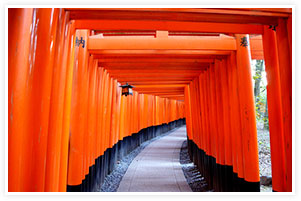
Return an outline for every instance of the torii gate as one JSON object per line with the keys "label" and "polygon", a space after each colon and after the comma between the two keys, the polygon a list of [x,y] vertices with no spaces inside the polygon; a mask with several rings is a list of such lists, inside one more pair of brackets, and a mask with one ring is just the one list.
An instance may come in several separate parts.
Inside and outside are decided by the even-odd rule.
{"label": "torii gate", "polygon": [[[103,155],[119,141],[144,128],[170,122],[184,117],[184,106],[191,155],[200,168],[211,186],[218,191],[257,191],[259,186],[259,175],[254,104],[250,68],[250,59],[265,59],[268,85],[267,89],[270,130],[273,185],[273,191],[292,191],[292,17],[290,8],[249,8],[226,9],[172,8],[139,8],[127,9],[109,8],[87,9],[69,8],[67,9],[9,9],[9,100],[14,100],[9,102],[9,191],[66,191],[66,186],[77,189],[86,182],[93,186],[95,181],[92,173],[99,164],[96,159]],[[128,82],[136,86],[133,98],[126,99],[120,96],[118,85]],[[76,43],[76,38],[84,40],[86,45]],[[79,119],[74,117],[77,112],[84,115]],[[144,115],[150,112],[153,114],[151,119]],[[230,181],[234,189],[227,189]],[[99,128],[97,122],[103,122]]]}

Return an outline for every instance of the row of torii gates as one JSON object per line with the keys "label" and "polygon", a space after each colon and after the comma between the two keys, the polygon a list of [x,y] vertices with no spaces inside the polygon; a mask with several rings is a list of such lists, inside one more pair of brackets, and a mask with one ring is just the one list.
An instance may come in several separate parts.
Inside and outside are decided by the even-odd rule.
{"label": "row of torii gates", "polygon": [[[91,191],[101,184],[104,178],[114,167],[117,160],[144,141],[182,124],[186,121],[190,156],[198,166],[208,182],[216,191],[259,191],[259,171],[257,137],[250,59],[264,59],[267,76],[267,90],[273,185],[273,191],[292,191],[292,8],[104,8],[8,8],[8,191]],[[121,96],[121,85],[127,83],[135,86],[133,96]]]}

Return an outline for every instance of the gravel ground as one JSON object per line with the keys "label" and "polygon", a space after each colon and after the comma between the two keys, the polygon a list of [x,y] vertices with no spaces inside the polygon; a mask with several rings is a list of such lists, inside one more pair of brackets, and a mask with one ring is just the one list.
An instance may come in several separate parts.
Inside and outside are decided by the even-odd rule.
{"label": "gravel ground", "polygon": [[271,161],[270,150],[270,146],[269,131],[263,130],[258,130],[257,132],[258,138],[258,142],[259,160],[260,172],[260,176],[270,176],[271,178]]}
{"label": "gravel ground", "polygon": [[[260,177],[266,177],[271,178],[271,161],[270,146],[270,142],[269,131],[267,130],[258,129],[257,131],[258,145],[259,159]],[[261,188],[261,192],[271,192],[272,190],[272,186],[267,186],[261,185],[260,190]]]}
{"label": "gravel ground", "polygon": [[115,167],[111,174],[108,175],[105,179],[103,184],[99,190],[98,188],[98,192],[117,192],[117,190],[121,181],[129,166],[135,157],[148,145],[152,142],[173,132],[179,128],[181,127],[178,127],[168,132],[154,138],[150,140],[143,143],[120,161],[119,162]]}
{"label": "gravel ground", "polygon": [[271,186],[267,186],[261,185],[260,188],[260,192],[272,192],[272,187]]}
{"label": "gravel ground", "polygon": [[190,160],[187,147],[187,140],[185,140],[182,145],[180,153],[180,162],[182,166],[182,169],[186,178],[188,184],[193,192],[207,192],[209,191],[208,186],[204,178],[198,170],[197,168],[191,160]]}

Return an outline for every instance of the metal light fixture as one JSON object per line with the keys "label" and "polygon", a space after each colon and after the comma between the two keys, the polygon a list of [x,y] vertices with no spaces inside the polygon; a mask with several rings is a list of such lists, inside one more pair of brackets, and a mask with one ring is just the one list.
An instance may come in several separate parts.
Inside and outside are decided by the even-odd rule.
{"label": "metal light fixture", "polygon": [[119,86],[122,87],[122,95],[126,95],[125,96],[129,95],[133,95],[133,90],[131,89],[135,86],[132,86],[127,83],[124,85]]}

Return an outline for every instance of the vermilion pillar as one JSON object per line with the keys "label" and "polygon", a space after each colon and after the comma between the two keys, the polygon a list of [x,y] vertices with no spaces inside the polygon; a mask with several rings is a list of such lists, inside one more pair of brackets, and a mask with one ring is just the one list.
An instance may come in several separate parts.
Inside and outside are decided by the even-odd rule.
{"label": "vermilion pillar", "polygon": [[109,89],[108,93],[109,92],[107,97],[108,99],[107,111],[106,124],[106,129],[105,133],[107,133],[106,136],[106,146],[107,148],[111,148],[110,139],[110,134],[112,129],[111,125],[112,117],[111,112],[112,114],[112,104],[113,88],[113,80],[110,76],[109,78]]}
{"label": "vermilion pillar", "polygon": [[211,127],[211,141],[212,155],[215,159],[217,156],[218,149],[217,142],[217,119],[216,119],[217,117],[216,112],[217,114],[216,107],[216,96],[215,87],[214,68],[214,64],[211,64],[210,67],[209,71],[209,75],[210,89],[209,88],[210,96],[210,100],[211,104],[210,105],[211,111],[211,115],[210,124],[213,125],[209,127]]}
{"label": "vermilion pillar", "polygon": [[186,125],[188,137],[189,139],[193,139],[192,127],[191,116],[191,108],[189,86],[185,86],[184,92],[185,94],[185,109],[186,121]]}
{"label": "vermilion pillar", "polygon": [[221,68],[223,68],[221,60],[216,59],[215,62],[215,83],[216,83],[215,87],[216,95],[217,121],[217,129],[218,133],[217,137],[219,150],[217,158],[217,163],[221,165],[224,165],[225,163],[225,152],[224,127],[224,119],[223,114],[224,116],[223,100],[222,93],[222,89],[221,76],[222,78],[221,72]]}
{"label": "vermilion pillar", "polygon": [[207,126],[206,131],[207,129],[206,139],[207,149],[206,151],[207,155],[212,156],[211,136],[211,130],[212,125],[210,119],[211,121],[211,105],[209,89],[210,85],[209,80],[209,74],[207,70],[204,74],[204,86],[205,96],[206,108],[207,113],[206,111]]}
{"label": "vermilion pillar", "polygon": [[[116,117],[117,119],[117,125],[115,138],[115,142],[118,142],[119,138],[120,130],[120,121],[121,105],[121,88],[119,83],[117,82],[116,88],[117,86],[117,88],[115,96],[117,96],[116,98],[117,104],[116,102],[117,106],[117,115],[116,113],[117,117]],[[137,126],[137,120],[134,122],[136,122],[135,126]],[[137,100],[137,95],[136,97],[136,102]],[[138,113],[135,114],[138,115]],[[138,132],[137,130],[136,132]],[[137,107],[137,104],[136,105]],[[136,109],[137,111],[137,108]]]}
{"label": "vermilion pillar", "polygon": [[275,31],[265,26],[264,28],[263,41],[265,65],[267,76],[267,98],[268,104],[269,124],[270,134],[271,154],[272,170],[273,186],[273,190],[278,191],[286,191],[286,174],[285,176],[286,169],[285,164],[286,166],[285,156],[284,139],[282,103],[281,85],[279,71],[279,64],[278,59],[276,39],[276,35]]}
{"label": "vermilion pillar", "polygon": [[205,108],[209,106],[205,103],[205,102],[204,81],[204,73],[201,73],[199,76],[199,88],[200,100],[200,104],[201,126],[201,131],[202,133],[201,138],[202,148],[205,153],[207,150],[206,135],[208,134],[206,128],[207,128],[206,124],[207,124],[206,114],[206,110]]}
{"label": "vermilion pillar", "polygon": [[224,116],[223,99],[222,94],[221,73],[222,63],[221,65],[221,60],[217,59],[215,61],[215,80],[216,86],[215,91],[216,89],[216,94],[217,122],[217,138],[218,144],[217,142],[218,149],[217,162],[216,160],[217,166],[217,170],[218,176],[217,174],[218,180],[218,191],[224,191],[224,187],[223,183],[225,182],[225,143],[224,134],[225,136],[224,127],[224,119],[223,114]]}
{"label": "vermilion pillar", "polygon": [[225,181],[224,185],[225,191],[232,191],[233,189],[233,179],[232,148],[233,144],[232,143],[232,133],[230,132],[231,128],[231,124],[230,121],[231,121],[229,108],[230,106],[229,99],[230,95],[229,92],[228,75],[228,71],[227,60],[223,59],[221,63],[220,73],[221,75],[221,82],[223,105],[223,110],[224,136],[224,158],[225,156],[224,173],[223,171]]}
{"label": "vermilion pillar", "polygon": [[221,88],[223,104],[224,113],[223,111],[224,128],[224,132],[225,150],[225,165],[230,166],[232,166],[232,144],[231,142],[232,138],[230,130],[231,130],[231,125],[230,123],[231,119],[229,113],[230,112],[229,109],[230,105],[229,100],[230,95],[229,93],[228,74],[228,68],[227,61],[223,60],[222,59],[220,71],[221,77]]}
{"label": "vermilion pillar", "polygon": [[[95,147],[96,137],[95,138],[96,130],[96,82],[97,60],[94,60],[93,55],[89,57],[89,83],[88,98],[87,129],[86,135],[87,141],[87,145],[86,149],[88,154],[87,155],[87,173],[91,176],[89,179],[94,179],[94,167],[96,155],[94,151],[95,151]],[[94,182],[90,180],[90,184]]]}
{"label": "vermilion pillar", "polygon": [[[199,82],[198,77],[194,79],[192,83],[193,83],[192,88],[193,91],[192,96],[193,105],[192,108],[194,108],[193,114],[194,116],[195,121],[194,125],[195,129],[196,138],[195,141],[200,149],[202,147],[201,144],[202,143],[200,139],[202,134],[201,131],[201,117],[200,115],[201,113],[199,105],[200,104],[199,95],[199,90],[198,85],[199,87]],[[199,158],[196,159],[199,160]]]}
{"label": "vermilion pillar", "polygon": [[[88,81],[87,77],[88,61],[88,53],[86,45],[83,49],[81,44],[80,46],[76,47],[75,58],[77,60],[75,63],[73,77],[72,97],[71,104],[70,134],[70,147],[68,163],[68,185],[71,191],[80,191],[80,185],[84,177],[84,170],[85,166],[84,159],[84,139],[86,131],[85,127],[86,123],[87,95],[87,88]],[[81,38],[79,37],[83,37],[83,40],[87,41],[89,32],[88,30],[82,30],[80,31],[76,31],[76,37]]]}
{"label": "vermilion pillar", "polygon": [[[102,133],[106,133],[107,129],[107,124],[106,120],[107,116],[107,109],[108,111],[107,104],[108,98],[109,80],[109,76],[106,70],[104,71],[104,75],[103,77],[104,81],[102,103],[103,110],[102,111]],[[103,148],[102,152],[105,152],[106,148],[106,139],[107,139],[106,135],[102,134],[101,144]]]}
{"label": "vermilion pillar", "polygon": [[292,35],[291,31],[292,27],[291,23],[291,19],[280,18],[278,21],[278,25],[276,28],[277,47],[278,51],[279,67],[280,82],[282,103],[282,117],[284,133],[284,141],[286,164],[286,173],[287,179],[286,191],[292,191],[292,52],[291,39]]}
{"label": "vermilion pillar", "polygon": [[112,118],[111,125],[110,140],[110,144],[112,147],[115,143],[115,140],[114,140],[116,132],[117,124],[116,126],[117,120],[116,110],[117,102],[116,98],[117,85],[117,81],[114,80],[113,82],[112,93],[112,109],[111,120]]}
{"label": "vermilion pillar", "polygon": [[68,162],[69,142],[69,138],[70,120],[71,106],[72,84],[73,77],[74,55],[74,51],[75,47],[74,46],[75,38],[74,21],[73,21],[69,23],[68,32],[68,47],[70,47],[70,49],[68,49],[68,55],[66,55],[67,63],[66,81],[65,88],[64,109],[62,134],[61,151],[60,161],[59,188],[59,190],[57,191],[64,192],[67,190],[67,168]]}
{"label": "vermilion pillar", "polygon": [[[66,26],[69,15],[65,13],[64,9],[60,9],[57,31],[56,49],[54,62],[53,69],[54,74],[53,75],[50,107],[49,118],[49,125],[47,147],[47,156],[45,176],[45,191],[59,191],[60,169],[60,162],[62,142],[62,135],[63,123],[70,123],[68,122],[63,122],[64,108],[65,87],[67,75],[67,57],[69,49],[69,40],[66,39],[64,33],[68,31]],[[69,142],[64,141],[65,144]],[[65,154],[63,157],[67,157]]]}
{"label": "vermilion pillar", "polygon": [[258,151],[255,109],[254,96],[252,82],[251,69],[251,65],[250,63],[251,59],[249,41],[249,36],[245,34],[236,34],[237,48],[237,64],[238,80],[240,96],[240,111],[242,127],[242,143],[243,147],[244,167],[244,179],[246,182],[246,186],[245,190],[249,191],[259,191],[259,180],[260,182],[259,173]]}
{"label": "vermilion pillar", "polygon": [[202,148],[201,146],[201,150],[202,149],[200,153],[201,163],[201,172],[204,176],[206,174],[205,171],[206,168],[205,163],[205,156],[204,158],[207,148],[206,141],[205,139],[207,134],[205,130],[206,128],[205,109],[204,93],[203,89],[204,85],[203,83],[204,81],[203,77],[204,75],[205,74],[201,73],[198,78],[199,81],[198,86],[199,89],[197,93],[199,94],[200,112],[200,118],[201,122],[200,124],[201,134],[200,139]]}
{"label": "vermilion pillar", "polygon": [[27,115],[30,113],[29,108],[29,98],[30,88],[27,84],[31,69],[28,60],[28,56],[31,54],[30,49],[30,38],[32,34],[29,30],[33,27],[32,23],[33,9],[25,9],[9,8],[8,11],[8,68],[8,192],[21,191],[26,191],[25,187],[29,185],[31,180],[29,173],[30,173],[31,153],[29,144],[32,137],[29,128],[29,120]]}
{"label": "vermilion pillar", "polygon": [[237,178],[243,179],[244,177],[243,160],[243,156],[241,130],[241,129],[240,106],[238,88],[237,68],[236,61],[236,57],[235,53],[232,52],[229,58],[228,63],[228,77],[230,92],[229,90],[230,96],[230,112],[231,110],[230,116],[232,120],[230,123],[231,123],[232,142],[232,152],[233,172],[236,173]]}
{"label": "vermilion pillar", "polygon": [[211,118],[211,123],[212,133],[211,131],[212,139],[211,144],[213,152],[211,160],[212,171],[213,175],[212,176],[213,184],[213,188],[219,190],[218,173],[217,164],[219,155],[220,145],[219,147],[218,130],[218,117],[217,113],[219,112],[218,110],[216,98],[217,94],[216,93],[216,78],[215,80],[216,74],[216,68],[215,64],[211,64],[210,67],[209,71],[210,77],[210,84],[211,104],[212,113]]}
{"label": "vermilion pillar", "polygon": [[[101,82],[101,94],[99,102],[100,111],[99,115],[99,119],[100,119],[98,123],[101,125],[101,130],[98,131],[103,134],[105,126],[104,121],[104,102],[105,95],[106,81],[106,77],[107,73],[105,69],[104,71],[104,68],[100,68],[102,69]],[[104,154],[105,149],[104,146],[104,135],[100,135],[100,153],[101,155]]]}
{"label": "vermilion pillar", "polygon": [[31,185],[27,186],[27,191],[45,191],[45,176],[47,156],[47,146],[49,126],[49,113],[51,101],[52,81],[52,76],[58,74],[53,69],[54,62],[57,58],[55,56],[56,49],[58,45],[56,42],[57,33],[58,25],[57,27],[59,10],[57,9],[48,9],[38,8],[34,10],[33,26],[32,29],[31,54],[29,59],[31,67],[30,74],[28,81],[28,85],[31,86],[30,101],[30,105],[29,110],[32,112],[26,117],[30,119],[29,125],[32,136],[31,140],[32,142],[32,158],[33,156],[31,173],[27,172],[31,175]]}
{"label": "vermilion pillar", "polygon": [[[124,113],[125,115],[125,97],[123,96],[121,96],[120,109],[120,121],[119,132],[119,136],[118,140],[122,140],[124,132],[125,117]],[[139,122],[136,123],[139,124]]]}
{"label": "vermilion pillar", "polygon": [[205,161],[206,163],[206,174],[207,178],[206,179],[210,188],[213,188],[213,170],[212,166],[213,150],[213,135],[212,133],[214,125],[213,124],[211,120],[212,120],[212,114],[213,116],[212,109],[211,95],[210,86],[210,74],[208,69],[204,74],[204,86],[205,96],[206,106],[207,116],[206,114],[207,122],[207,126],[206,141],[207,147],[206,154],[207,156]]}

